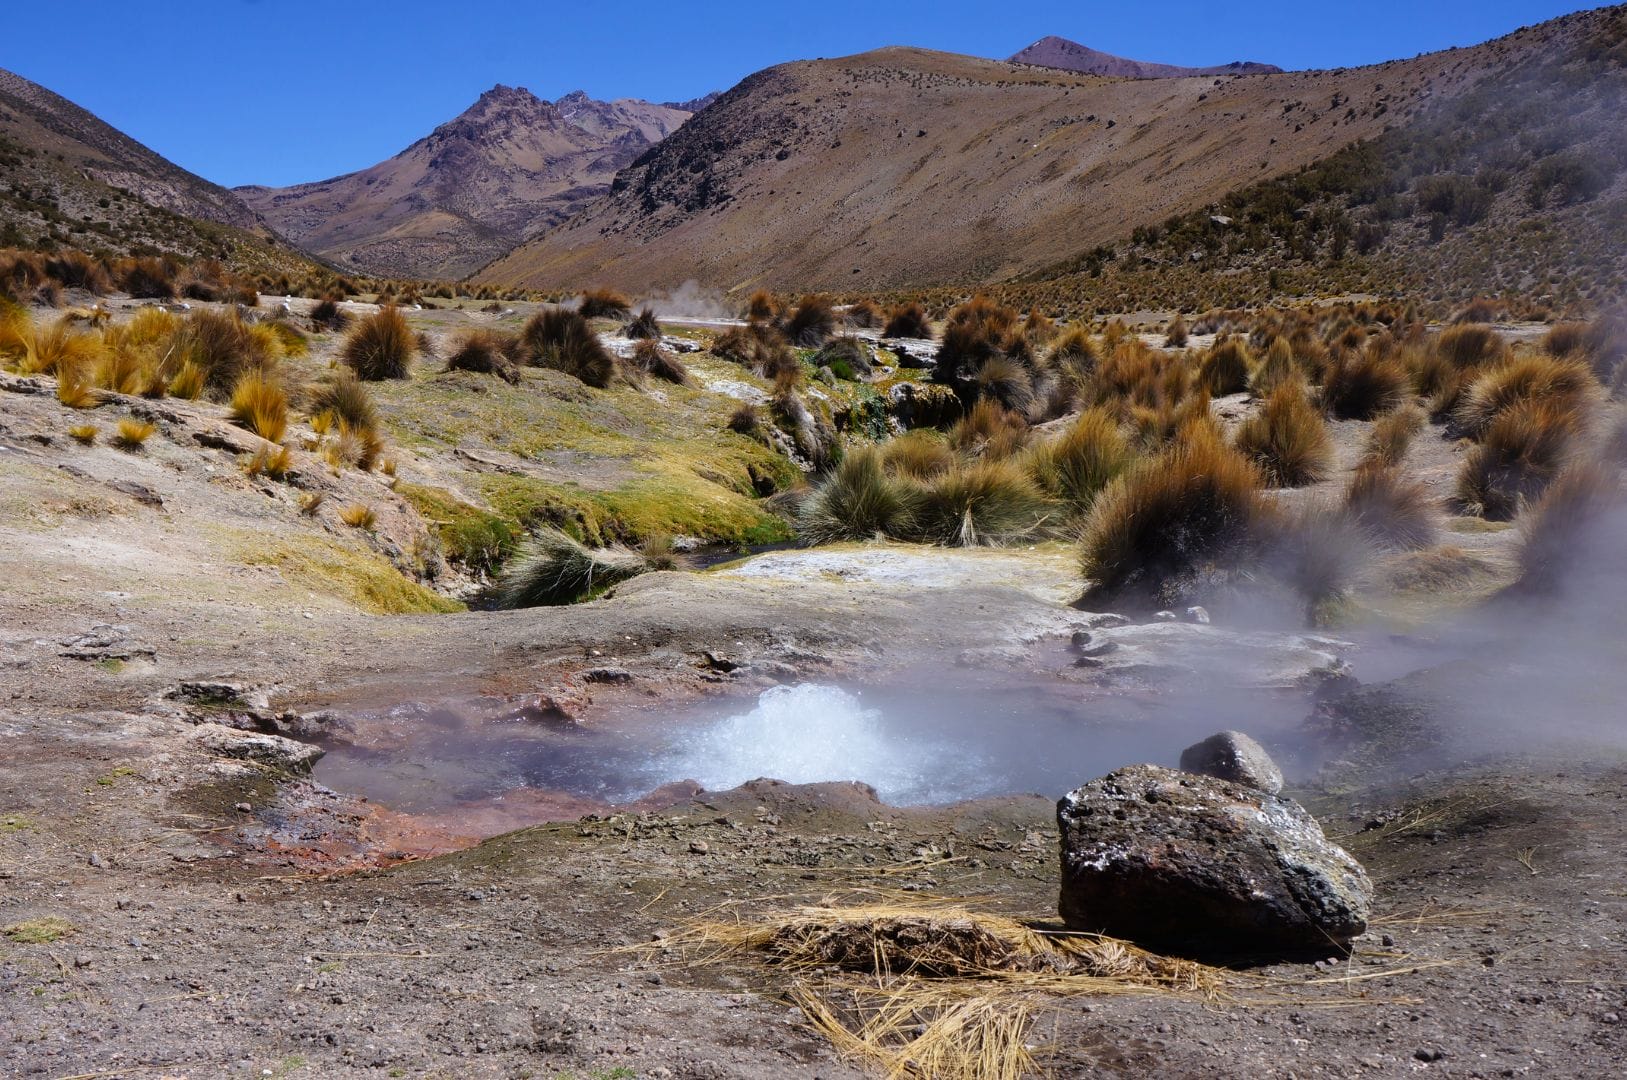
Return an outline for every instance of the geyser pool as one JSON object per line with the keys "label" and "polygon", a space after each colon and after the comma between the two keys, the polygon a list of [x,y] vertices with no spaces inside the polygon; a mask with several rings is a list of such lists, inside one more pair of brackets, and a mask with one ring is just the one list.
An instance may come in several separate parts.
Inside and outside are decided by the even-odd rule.
{"label": "geyser pool", "polygon": [[757,696],[676,709],[646,706],[623,708],[578,726],[483,719],[451,709],[410,708],[357,720],[354,740],[332,740],[315,776],[322,783],[410,813],[426,814],[474,804],[498,803],[520,789],[556,793],[605,805],[632,802],[663,784],[690,779],[719,791],[762,776],[799,783],[856,780],[873,785],[884,800],[899,805],[944,803],[985,796],[1032,793],[1055,796],[1107,771],[1134,762],[1174,764],[1182,747],[1225,727],[1238,727],[1264,739],[1304,718],[1305,697],[1273,690],[1239,694],[1109,693],[1020,674],[931,669],[870,686],[806,683],[770,689]]}

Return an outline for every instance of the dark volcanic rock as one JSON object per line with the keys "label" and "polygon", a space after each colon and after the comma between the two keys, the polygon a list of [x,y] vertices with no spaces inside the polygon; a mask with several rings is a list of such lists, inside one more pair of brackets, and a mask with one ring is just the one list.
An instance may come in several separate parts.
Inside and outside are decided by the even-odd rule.
{"label": "dark volcanic rock", "polygon": [[1221,780],[1148,765],[1123,768],[1071,792],[1058,802],[1062,879],[1059,910],[1068,927],[1126,938],[1147,946],[1197,955],[1222,956],[1324,954],[1364,931],[1372,889],[1364,871],[1345,851],[1327,841],[1315,820],[1294,801]]}
{"label": "dark volcanic rock", "polygon": [[1180,768],[1185,771],[1244,784],[1273,794],[1280,793],[1283,783],[1283,776],[1280,769],[1260,744],[1246,734],[1235,731],[1223,731],[1187,748],[1180,756]]}

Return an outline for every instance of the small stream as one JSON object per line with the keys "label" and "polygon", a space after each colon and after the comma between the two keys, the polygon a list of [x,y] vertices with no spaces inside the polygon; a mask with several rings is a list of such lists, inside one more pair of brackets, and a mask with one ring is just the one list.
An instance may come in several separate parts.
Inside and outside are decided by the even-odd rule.
{"label": "small stream", "polygon": [[[724,790],[763,776],[798,783],[855,780],[872,785],[883,800],[896,805],[943,804],[986,796],[1036,793],[1053,797],[1119,766],[1142,761],[1174,765],[1182,748],[1222,728],[1239,727],[1267,741],[1302,721],[1309,707],[1302,693],[1277,691],[1192,695],[1175,692],[1109,694],[1032,675],[940,669],[914,671],[873,685],[808,682],[772,688],[756,696],[711,700],[697,705],[628,707],[585,724],[483,718],[453,709],[413,709],[367,721],[365,744],[332,740],[314,775],[319,782],[407,813],[429,815],[510,799],[514,813],[538,813],[535,798],[521,800],[514,793],[557,796],[610,806],[632,802],[665,784],[693,779],[709,790]],[[569,802],[563,817],[586,811]]]}

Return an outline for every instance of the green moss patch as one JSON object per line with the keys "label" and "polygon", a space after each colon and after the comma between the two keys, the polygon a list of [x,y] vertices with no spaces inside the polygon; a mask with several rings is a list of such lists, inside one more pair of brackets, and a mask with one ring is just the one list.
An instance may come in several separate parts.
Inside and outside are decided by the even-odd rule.
{"label": "green moss patch", "polygon": [[74,931],[75,927],[65,919],[53,916],[19,922],[5,928],[4,935],[9,941],[19,944],[46,944],[54,942]]}
{"label": "green moss patch", "polygon": [[397,485],[396,491],[411,504],[434,530],[448,559],[479,573],[491,573],[517,548],[521,531],[515,521],[471,505],[447,490],[403,482]]}
{"label": "green moss patch", "polygon": [[364,611],[376,614],[444,613],[465,610],[465,605],[436,593],[404,576],[385,560],[318,537],[309,537],[294,541],[269,540],[250,545],[242,558],[246,565],[274,566],[292,583],[344,599]]}

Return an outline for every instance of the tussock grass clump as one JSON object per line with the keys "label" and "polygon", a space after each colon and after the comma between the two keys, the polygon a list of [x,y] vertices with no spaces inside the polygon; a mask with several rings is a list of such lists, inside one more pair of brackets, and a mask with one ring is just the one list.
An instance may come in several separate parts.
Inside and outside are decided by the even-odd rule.
{"label": "tussock grass clump", "polygon": [[940,475],[953,467],[957,459],[942,435],[934,431],[916,429],[886,442],[881,447],[885,468],[890,475],[915,480],[925,480]]}
{"label": "tussock grass clump", "polygon": [[1424,484],[1409,480],[1396,468],[1377,461],[1370,461],[1357,468],[1344,494],[1344,505],[1354,523],[1378,545],[1393,549],[1415,549],[1433,544],[1437,531],[1437,513],[1434,499]]}
{"label": "tussock grass clump", "polygon": [[1407,372],[1384,349],[1371,347],[1359,353],[1341,353],[1333,358],[1325,374],[1319,400],[1323,410],[1338,419],[1368,420],[1399,407],[1405,400],[1408,384]]}
{"label": "tussock grass clump", "polygon": [[185,319],[170,351],[171,362],[193,365],[202,374],[205,391],[218,398],[229,393],[246,372],[253,370],[269,370],[281,356],[280,342],[275,334],[262,331],[257,333],[234,311],[194,311]]}
{"label": "tussock grass clump", "polygon": [[517,557],[511,560],[496,589],[495,598],[498,607],[505,609],[566,605],[591,598],[624,581],[645,572],[649,568],[641,553],[622,547],[590,549],[562,531],[548,527],[536,533]]}
{"label": "tussock grass clump", "polygon": [[874,368],[870,351],[864,340],[851,334],[831,338],[811,360],[815,366],[829,366],[838,377],[850,380],[868,378],[873,374]]}
{"label": "tussock grass clump", "polygon": [[496,331],[480,329],[466,332],[455,341],[453,350],[447,361],[445,371],[464,371],[494,375],[513,385],[518,385],[522,379],[515,358],[519,351],[517,338]]}
{"label": "tussock grass clump", "polygon": [[156,429],[153,424],[133,418],[125,418],[118,422],[114,439],[114,444],[122,449],[130,451],[140,450],[148,439],[155,433]]}
{"label": "tussock grass clump", "polygon": [[1422,409],[1414,405],[1409,405],[1390,412],[1375,422],[1369,433],[1365,446],[1363,463],[1374,463],[1388,467],[1398,466],[1404,459],[1413,439],[1424,427],[1427,419]]}
{"label": "tussock grass clump", "polygon": [[1204,356],[1199,369],[1199,379],[1212,396],[1222,396],[1244,392],[1248,389],[1252,366],[1252,360],[1245,339],[1233,336],[1215,343]]}
{"label": "tussock grass clump", "polygon": [[75,409],[84,409],[93,407],[101,403],[101,395],[96,389],[83,364],[58,364],[57,369],[57,397],[62,404]]}
{"label": "tussock grass clump", "polygon": [[1111,411],[1099,407],[1084,411],[1061,436],[1043,445],[1040,450],[1042,460],[1033,470],[1039,483],[1058,498],[1074,513],[1087,512],[1103,489],[1130,467],[1135,455],[1120,428],[1118,420]]}
{"label": "tussock grass clump", "polygon": [[330,426],[341,426],[353,432],[375,432],[378,427],[377,413],[367,388],[349,369],[342,369],[328,380],[313,387],[310,393],[310,412],[313,418],[327,417]]}
{"label": "tussock grass clump", "polygon": [[1272,339],[1260,364],[1250,376],[1249,389],[1255,397],[1266,398],[1283,383],[1300,378],[1301,372],[1295,360],[1292,344],[1285,338],[1279,336]]}
{"label": "tussock grass clump", "polygon": [[351,316],[339,306],[340,298],[328,296],[321,299],[313,307],[309,315],[312,326],[316,331],[342,331],[351,322]]}
{"label": "tussock grass clump", "polygon": [[279,481],[285,478],[292,468],[292,454],[287,446],[278,446],[274,448],[264,447],[256,452],[245,467],[245,472],[251,477],[263,475]]}
{"label": "tussock grass clump", "polygon": [[950,446],[965,453],[1001,456],[1019,449],[1026,439],[1028,427],[1023,418],[992,399],[983,398],[949,428],[948,437]]}
{"label": "tussock grass clump", "polygon": [[68,429],[67,434],[76,441],[87,446],[94,444],[99,434],[99,429],[93,424],[86,423],[73,426]]}
{"label": "tussock grass clump", "polygon": [[794,345],[806,348],[819,348],[836,332],[836,315],[831,302],[823,297],[809,295],[801,298],[796,307],[784,320],[783,331],[785,337]]}
{"label": "tussock grass clump", "polygon": [[405,319],[394,305],[389,305],[362,320],[347,335],[340,352],[341,359],[360,378],[367,381],[408,378],[417,343]]}
{"label": "tussock grass clump", "polygon": [[1181,588],[1195,575],[1212,569],[1224,572],[1246,564],[1253,558],[1256,530],[1268,513],[1261,496],[1262,478],[1254,465],[1206,429],[1194,428],[1157,456],[1138,463],[1099,494],[1085,523],[1081,546],[1081,567],[1096,592],[1111,595],[1133,592],[1156,599]]}
{"label": "tussock grass clump", "polygon": [[233,422],[273,443],[281,442],[286,431],[288,412],[288,400],[286,392],[278,382],[259,371],[252,370],[245,373],[234,388],[230,403],[230,414]]}
{"label": "tussock grass clump", "polygon": [[750,323],[744,326],[732,327],[714,340],[710,350],[714,355],[754,370],[762,370],[772,354],[786,349],[786,343],[776,330],[758,323]]}
{"label": "tussock grass clump", "polygon": [[370,530],[375,527],[377,518],[376,511],[368,505],[357,503],[341,508],[338,512],[338,516],[343,523],[350,527]]}
{"label": "tussock grass clump", "polygon": [[1019,465],[1009,460],[983,460],[950,468],[923,484],[916,537],[935,543],[954,546],[997,546],[1031,538],[1052,511],[1043,493]]}
{"label": "tussock grass clump", "polygon": [[1499,413],[1487,428],[1480,444],[1471,450],[1462,464],[1457,483],[1457,499],[1466,511],[1491,520],[1511,520],[1525,504],[1538,498],[1568,461],[1577,431],[1575,411],[1547,401],[1520,401]]}
{"label": "tussock grass clump", "polygon": [[1496,565],[1455,545],[1444,546],[1415,551],[1397,557],[1386,569],[1386,577],[1390,587],[1400,591],[1435,593],[1457,591],[1494,577],[1498,571]]}
{"label": "tussock grass clump", "polygon": [[1167,329],[1164,344],[1166,348],[1185,348],[1189,341],[1190,331],[1187,324],[1183,318],[1177,316],[1169,325]]}
{"label": "tussock grass clump", "polygon": [[1034,385],[1027,369],[1017,361],[1001,354],[994,354],[981,362],[971,380],[978,400],[991,400],[1015,414],[1026,414],[1035,403]]}
{"label": "tussock grass clump", "polygon": [[758,407],[750,402],[741,402],[731,413],[726,423],[727,428],[736,433],[750,437],[761,435],[763,424]]}
{"label": "tussock grass clump", "polygon": [[1520,401],[1539,400],[1551,402],[1556,408],[1586,414],[1591,393],[1596,386],[1591,369],[1580,360],[1560,360],[1535,353],[1512,358],[1484,370],[1463,395],[1453,413],[1454,427],[1465,436],[1478,440],[1502,410]]}
{"label": "tussock grass clump", "polygon": [[567,373],[574,376],[587,385],[602,389],[609,387],[617,372],[616,358],[606,349],[581,312],[550,306],[539,311],[521,328],[520,339],[526,363]]}
{"label": "tussock grass clump", "polygon": [[1482,367],[1501,361],[1507,354],[1507,345],[1503,338],[1489,326],[1477,324],[1462,324],[1449,327],[1441,332],[1435,343],[1435,352],[1455,368],[1464,370]]}
{"label": "tussock grass clump", "polygon": [[750,295],[742,314],[749,323],[770,323],[778,319],[782,311],[782,304],[767,290],[757,290]]}
{"label": "tussock grass clump", "polygon": [[867,446],[849,450],[831,475],[803,505],[799,518],[799,533],[807,543],[820,544],[843,540],[865,540],[880,535],[899,538],[913,534],[921,500],[916,488],[889,475],[881,450]]}
{"label": "tussock grass clump", "polygon": [[660,346],[657,340],[644,339],[639,341],[634,349],[633,360],[637,369],[654,378],[673,384],[693,388],[699,385],[681,360]]}
{"label": "tussock grass clump", "polygon": [[1061,332],[1052,342],[1049,357],[1050,363],[1079,377],[1087,376],[1098,362],[1098,350],[1087,329],[1083,326],[1073,325]]}
{"label": "tussock grass clump", "polygon": [[638,314],[623,324],[623,336],[635,340],[659,340],[662,336],[662,330],[653,309],[647,306],[641,309]]}
{"label": "tussock grass clump", "polygon": [[119,284],[132,298],[142,299],[173,300],[177,296],[176,285],[177,267],[164,259],[153,257],[139,257],[120,261],[115,268]]}
{"label": "tussock grass clump", "polygon": [[900,338],[930,340],[933,335],[930,321],[925,309],[921,304],[912,302],[896,306],[889,311],[882,333],[883,338]]}
{"label": "tussock grass clump", "polygon": [[982,294],[951,310],[937,355],[937,370],[940,375],[952,378],[963,372],[974,372],[991,358],[1006,356],[1007,347],[1021,335],[1017,333],[1018,312],[998,304]]}
{"label": "tussock grass clump", "polygon": [[843,315],[844,321],[850,326],[861,329],[872,329],[881,325],[884,317],[880,308],[873,300],[862,299],[846,307]]}
{"label": "tussock grass clump", "polygon": [[1543,339],[1543,348],[1549,355],[1560,358],[1568,358],[1574,354],[1585,355],[1587,350],[1589,324],[1578,322],[1564,322],[1552,326]]}
{"label": "tussock grass clump", "polygon": [[1574,577],[1585,581],[1599,574],[1601,567],[1622,566],[1621,531],[1627,520],[1627,500],[1624,496],[1621,470],[1603,462],[1589,462],[1571,467],[1552,483],[1523,524],[1518,558],[1521,588],[1544,593],[1554,593]]}
{"label": "tussock grass clump", "polygon": [[1302,383],[1296,379],[1281,384],[1269,396],[1260,410],[1239,427],[1236,437],[1236,447],[1259,465],[1270,484],[1277,487],[1296,487],[1314,483],[1326,478],[1333,466],[1333,446],[1324,417],[1310,404]]}
{"label": "tussock grass clump", "polygon": [[630,314],[632,304],[630,299],[620,292],[610,288],[596,288],[583,293],[577,310],[585,319],[597,318],[620,319]]}

